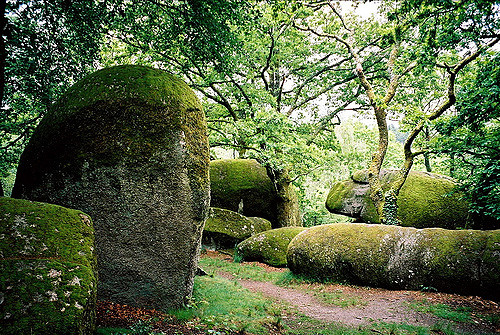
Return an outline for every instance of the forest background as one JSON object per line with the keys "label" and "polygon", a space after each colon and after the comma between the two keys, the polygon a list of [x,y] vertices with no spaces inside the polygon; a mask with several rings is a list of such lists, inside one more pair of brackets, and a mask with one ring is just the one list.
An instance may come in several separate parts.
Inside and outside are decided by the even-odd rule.
{"label": "forest background", "polygon": [[[303,224],[308,225],[327,223],[338,219],[325,211],[324,202],[332,182],[348,178],[356,170],[369,168],[372,197],[385,223],[398,223],[392,209],[409,169],[432,171],[456,178],[471,204],[471,212],[500,220],[500,58],[498,50],[500,35],[499,1],[425,0],[382,1],[373,3],[328,1],[154,0],[64,0],[0,1],[2,36],[0,43],[0,167],[0,193],[9,195],[20,154],[39,121],[57,98],[78,79],[100,68],[120,64],[141,64],[163,69],[182,77],[197,93],[203,102],[208,121],[212,158],[254,158],[267,168],[282,201],[281,221],[294,225],[292,187],[298,188]],[[387,191],[381,189],[378,174],[381,168],[401,170],[401,178]],[[365,6],[377,7],[377,12],[368,17],[356,15]]]}

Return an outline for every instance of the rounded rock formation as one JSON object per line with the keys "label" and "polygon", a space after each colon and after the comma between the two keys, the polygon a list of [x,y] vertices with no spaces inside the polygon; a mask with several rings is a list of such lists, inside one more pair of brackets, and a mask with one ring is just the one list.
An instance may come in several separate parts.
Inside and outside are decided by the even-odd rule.
{"label": "rounded rock formation", "polygon": [[308,228],[301,227],[281,227],[283,228],[274,229],[263,232],[248,238],[237,245],[235,260],[236,259],[240,259],[243,261],[259,261],[275,267],[287,267],[287,249],[290,241],[297,235]]}
{"label": "rounded rock formation", "polygon": [[0,334],[81,334],[94,334],[97,278],[96,273],[96,258],[94,252],[94,232],[91,219],[82,212],[48,204],[0,197]]}
{"label": "rounded rock formation", "polygon": [[373,224],[349,223],[339,223],[313,227],[295,237],[290,243],[287,254],[288,266],[293,273],[300,274],[315,278],[327,279],[377,287],[418,290],[427,287],[432,287],[440,291],[456,293],[479,295],[495,299],[500,298],[500,230],[485,231],[473,230],[447,230],[439,228],[417,229],[413,228]]}
{"label": "rounded rock formation", "polygon": [[271,229],[271,225],[269,221],[265,220],[256,220],[248,218],[238,213],[225,209],[215,208],[211,207],[208,215],[203,233],[203,245],[209,248],[220,249],[230,249],[240,242],[255,234]]}
{"label": "rounded rock formation", "polygon": [[277,206],[278,200],[276,191],[270,178],[268,177],[266,169],[255,160],[251,159],[222,159],[210,161],[211,207],[222,208],[237,212],[248,217],[262,217],[272,222],[274,228],[277,224]]}
{"label": "rounded rock formation", "polygon": [[181,80],[162,71],[148,67],[125,65],[100,70],[86,77],[72,86],[43,118],[22,155],[12,197],[48,202],[82,210],[93,217],[95,225],[99,275],[98,295],[100,299],[147,308],[168,309],[181,307],[191,294],[197,263],[203,226],[206,217],[209,199],[209,185],[208,172],[209,158],[206,122],[200,103],[192,90]]}
{"label": "rounded rock formation", "polygon": [[[468,217],[468,204],[461,199],[461,195],[453,192],[456,185],[451,178],[435,174],[424,172],[411,171],[398,196],[398,215],[403,226],[420,228],[437,227],[452,229],[459,227],[466,227],[469,222]],[[362,222],[373,223],[380,223],[376,209],[369,195],[370,189],[367,179],[366,171],[359,171],[353,174],[351,180],[342,181],[333,185],[327,197],[326,206],[329,211],[333,213],[345,215],[356,218]],[[397,175],[397,171],[382,170],[381,175],[381,180],[384,190]]]}

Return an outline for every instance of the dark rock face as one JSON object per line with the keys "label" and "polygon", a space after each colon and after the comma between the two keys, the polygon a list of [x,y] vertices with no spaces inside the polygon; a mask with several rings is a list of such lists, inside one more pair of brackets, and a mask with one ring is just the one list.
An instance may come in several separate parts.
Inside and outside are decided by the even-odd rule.
{"label": "dark rock face", "polygon": [[90,217],[80,211],[73,210],[55,205],[1,197],[0,202],[0,334],[72,334],[86,335],[94,334],[95,324],[95,311],[97,284],[96,262],[94,240],[94,230]]}
{"label": "dark rock face", "polygon": [[248,217],[262,217],[272,222],[274,228],[277,224],[277,206],[278,200],[276,191],[270,178],[268,177],[266,169],[255,160],[251,159],[226,159],[222,160],[215,160],[210,162],[211,200],[211,206],[226,209],[237,212]]}
{"label": "dark rock face", "polygon": [[[455,184],[451,178],[431,173],[411,171],[399,194],[398,201],[398,213],[403,226],[407,226],[420,228],[437,227],[452,229],[459,227],[466,227],[470,224],[468,216],[468,204],[461,199],[461,195],[453,192]],[[327,209],[331,212],[357,218],[362,222],[375,223],[380,223],[377,212],[369,195],[370,191],[365,171],[359,171],[353,174],[351,180],[340,181],[332,186],[326,202]],[[387,189],[397,175],[397,171],[390,171],[382,170],[381,179],[384,189]]]}
{"label": "dark rock face", "polygon": [[162,71],[143,66],[120,66],[101,70],[88,76],[76,84],[58,101],[41,122],[21,158],[12,197],[53,203],[85,211],[93,217],[95,225],[99,275],[98,295],[100,299],[143,307],[164,309],[180,307],[191,294],[194,275],[197,265],[202,230],[207,213],[209,198],[208,164],[209,160],[206,122],[198,100],[190,88],[182,81]]}

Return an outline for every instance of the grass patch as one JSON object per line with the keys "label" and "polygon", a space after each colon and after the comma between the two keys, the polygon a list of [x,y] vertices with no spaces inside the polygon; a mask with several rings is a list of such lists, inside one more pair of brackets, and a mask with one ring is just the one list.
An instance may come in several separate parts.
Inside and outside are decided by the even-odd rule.
{"label": "grass patch", "polygon": [[344,294],[342,290],[338,289],[332,291],[327,289],[327,286],[323,285],[313,286],[312,289],[315,297],[322,302],[326,304],[340,307],[344,308],[358,306],[364,306],[368,303],[357,296]]}
{"label": "grass patch", "polygon": [[375,334],[398,335],[433,335],[437,334],[456,335],[449,327],[438,325],[434,327],[415,326],[401,323],[374,323],[366,326],[348,327],[335,323],[326,323],[303,316],[298,318],[287,321],[284,327],[288,334],[292,335],[371,335]]}
{"label": "grass patch", "polygon": [[265,282],[276,282],[282,278],[283,274],[282,272],[274,271],[267,271],[256,264],[250,263],[239,263],[229,262],[221,259],[206,257],[202,257],[199,262],[200,267],[204,269],[207,273],[214,274],[220,271],[226,272],[231,274],[238,279],[247,279]]}
{"label": "grass patch", "polygon": [[[316,298],[326,304],[341,307],[363,306],[367,304],[361,298],[344,294],[341,290],[332,291],[327,289],[327,284],[333,282],[327,282],[323,281],[324,284],[318,284],[318,280],[294,274],[288,270],[283,272],[279,271],[268,271],[256,264],[252,263],[235,263],[220,259],[206,257],[200,259],[200,266],[207,272],[214,274],[220,271],[226,272],[231,274],[237,279],[247,279],[264,282],[270,282],[283,287],[291,287],[313,293]],[[302,287],[308,284],[307,288]]]}
{"label": "grass patch", "polygon": [[269,325],[280,323],[281,309],[284,307],[273,303],[259,295],[250,292],[235,281],[231,281],[218,277],[202,276],[204,277],[196,277],[192,302],[188,308],[169,312],[181,320],[196,320],[203,328],[236,331],[246,331],[253,334],[267,334]]}
{"label": "grass patch", "polygon": [[459,322],[472,322],[471,312],[471,308],[461,307],[457,307],[455,308],[445,304],[431,304],[425,301],[426,302],[413,302],[408,305],[415,310],[424,313],[429,313],[446,320],[449,320]]}
{"label": "grass patch", "polygon": [[104,328],[97,328],[95,334],[98,335],[117,335],[128,334],[132,334],[132,330],[123,328],[115,328],[108,327]]}

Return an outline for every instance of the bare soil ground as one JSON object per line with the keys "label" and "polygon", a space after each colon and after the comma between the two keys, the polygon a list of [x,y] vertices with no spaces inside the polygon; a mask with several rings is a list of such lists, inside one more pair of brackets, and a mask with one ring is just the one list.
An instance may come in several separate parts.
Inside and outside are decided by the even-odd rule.
{"label": "bare soil ground", "polygon": [[[500,328],[496,328],[476,315],[500,315],[500,305],[496,302],[473,296],[464,296],[453,294],[413,291],[397,291],[382,289],[334,284],[322,285],[322,290],[329,292],[338,292],[347,297],[358,298],[366,304],[349,307],[339,307],[326,304],[320,301],[312,294],[315,284],[303,284],[295,288],[280,287],[272,283],[247,280],[238,280],[241,285],[253,292],[259,292],[268,297],[283,301],[296,308],[300,313],[312,318],[329,323],[336,322],[351,326],[367,325],[373,322],[404,323],[417,326],[425,326],[430,327],[438,323],[449,322],[456,331],[469,334],[500,333]],[[435,304],[444,304],[454,307],[465,307],[471,309],[472,322],[453,322],[440,318],[429,313],[420,313],[408,305],[413,302],[423,302]],[[215,257],[224,259],[229,262],[233,260],[230,256],[213,253],[204,257]],[[274,268],[262,263],[252,262],[269,271],[285,271],[282,269]],[[231,274],[222,272],[218,274],[229,279],[234,279]]]}

